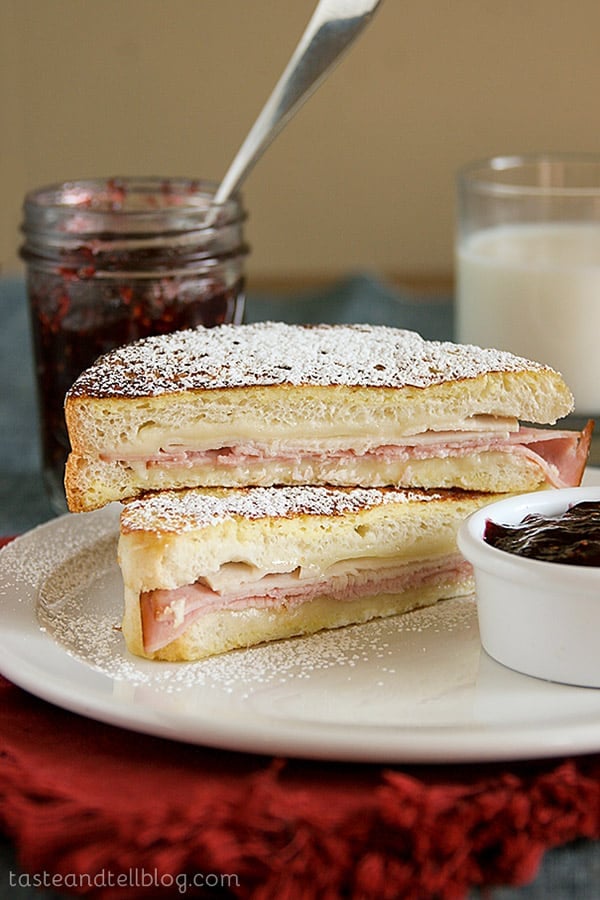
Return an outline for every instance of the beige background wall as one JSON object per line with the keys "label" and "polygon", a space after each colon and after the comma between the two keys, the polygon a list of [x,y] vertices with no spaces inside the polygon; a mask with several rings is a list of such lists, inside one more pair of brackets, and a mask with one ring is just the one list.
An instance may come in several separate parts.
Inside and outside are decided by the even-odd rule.
{"label": "beige background wall", "polygon": [[[453,181],[456,168],[468,159],[494,153],[542,150],[600,150],[600,3],[596,0],[384,0],[376,18],[346,59],[274,143],[248,181],[244,190],[250,212],[251,276],[330,276],[360,268],[385,274],[452,270]],[[219,179],[278,77],[312,11],[311,0],[0,0],[0,271],[17,269],[19,206],[26,189],[55,180],[119,174],[179,174]]]}

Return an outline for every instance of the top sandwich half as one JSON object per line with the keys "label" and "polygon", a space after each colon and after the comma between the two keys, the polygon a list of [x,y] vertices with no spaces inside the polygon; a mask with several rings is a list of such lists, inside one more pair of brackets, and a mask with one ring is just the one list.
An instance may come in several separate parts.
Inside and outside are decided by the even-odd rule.
{"label": "top sandwich half", "polygon": [[103,355],[78,378],[66,397],[65,412],[72,450],[67,463],[65,482],[70,510],[89,510],[148,491],[186,487],[309,484],[454,488],[491,492],[534,490],[544,484],[579,484],[589,449],[589,429],[582,433],[519,425],[523,422],[551,425],[571,411],[574,399],[561,376],[550,368],[501,351],[425,340],[414,332],[383,326],[359,325],[304,326],[269,322],[195,329],[143,339]]}

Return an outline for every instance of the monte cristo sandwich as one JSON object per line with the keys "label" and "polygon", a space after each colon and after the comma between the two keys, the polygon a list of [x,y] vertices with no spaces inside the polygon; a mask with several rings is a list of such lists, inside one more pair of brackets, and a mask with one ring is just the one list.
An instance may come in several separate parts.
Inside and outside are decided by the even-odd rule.
{"label": "monte cristo sandwich", "polygon": [[72,449],[67,463],[65,483],[69,508],[77,513],[153,491],[203,486],[295,485],[384,486],[431,489],[454,488],[495,493],[533,490],[546,485],[576,485],[580,481],[589,450],[590,428],[582,433],[521,425],[520,422],[550,425],[570,412],[574,401],[561,376],[548,367],[500,351],[425,340],[412,331],[370,325],[304,326],[270,322],[195,329],[144,339],[106,354],[79,377],[66,397],[65,412]]}
{"label": "monte cristo sandwich", "polygon": [[129,650],[139,656],[170,661],[195,660],[232,649],[384,617],[431,605],[442,599],[469,594],[473,589],[472,570],[456,548],[456,533],[462,519],[495,497],[463,491],[412,491],[390,488],[337,488],[321,486],[288,486],[226,489],[195,489],[160,492],[127,502],[122,510],[118,556],[125,586],[123,633]]}
{"label": "monte cristo sandwich", "polygon": [[413,332],[378,326],[299,326],[271,323],[194,329],[139,341],[106,354],[78,378],[66,398],[65,411],[72,448],[64,482],[71,511],[93,510],[117,499],[122,502],[118,556],[125,586],[124,637],[130,652],[153,660],[195,660],[236,648],[390,616],[473,591],[472,570],[457,550],[456,533],[464,518],[502,493],[579,483],[588,454],[591,425],[583,433],[520,425],[520,420],[549,425],[570,411],[573,399],[561,376],[549,368],[499,351],[427,341]]}

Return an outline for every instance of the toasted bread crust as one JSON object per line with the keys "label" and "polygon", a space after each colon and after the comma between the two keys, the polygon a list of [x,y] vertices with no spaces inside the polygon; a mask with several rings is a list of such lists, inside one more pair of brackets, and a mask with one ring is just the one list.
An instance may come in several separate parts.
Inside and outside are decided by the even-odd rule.
{"label": "toasted bread crust", "polygon": [[112,351],[102,357],[79,377],[69,393],[71,397],[132,398],[187,391],[225,389],[274,385],[319,386],[341,385],[351,387],[426,388],[449,381],[475,378],[493,372],[553,371],[546,366],[517,357],[507,352],[445,342],[427,341],[415,332],[384,326],[362,325],[290,325],[279,322],[263,322],[246,325],[224,325],[211,329],[201,327],[143,339]]}

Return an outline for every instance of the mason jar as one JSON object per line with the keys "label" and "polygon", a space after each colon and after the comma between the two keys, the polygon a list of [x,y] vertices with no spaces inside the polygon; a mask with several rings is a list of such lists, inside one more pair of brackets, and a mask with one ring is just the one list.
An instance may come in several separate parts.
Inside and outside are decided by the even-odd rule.
{"label": "mason jar", "polygon": [[103,352],[145,336],[201,325],[208,326],[242,321],[244,308],[244,265],[248,251],[243,232],[246,215],[239,195],[218,207],[210,207],[217,185],[207,181],[165,178],[117,178],[108,180],[75,181],[40,188],[27,194],[23,206],[23,244],[20,252],[25,264],[37,382],[43,473],[52,506],[57,512],[64,511],[64,466],[69,449],[63,410],[65,394],[78,375]]}

